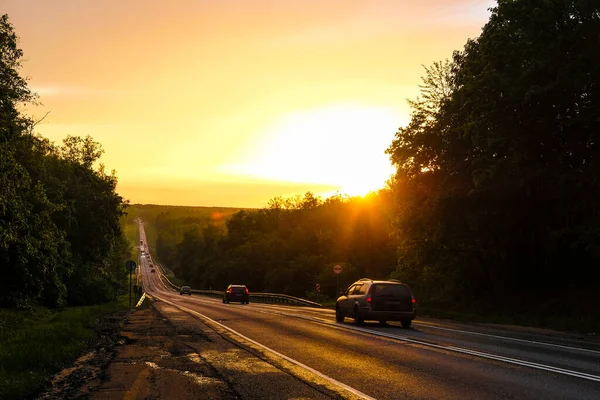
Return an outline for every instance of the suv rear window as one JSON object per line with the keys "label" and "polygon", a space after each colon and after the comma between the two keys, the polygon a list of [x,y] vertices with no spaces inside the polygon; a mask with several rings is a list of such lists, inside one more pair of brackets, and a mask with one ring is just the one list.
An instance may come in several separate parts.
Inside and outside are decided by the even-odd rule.
{"label": "suv rear window", "polygon": [[374,297],[375,295],[383,297],[410,297],[410,293],[408,289],[405,285],[401,284],[374,284],[371,293]]}

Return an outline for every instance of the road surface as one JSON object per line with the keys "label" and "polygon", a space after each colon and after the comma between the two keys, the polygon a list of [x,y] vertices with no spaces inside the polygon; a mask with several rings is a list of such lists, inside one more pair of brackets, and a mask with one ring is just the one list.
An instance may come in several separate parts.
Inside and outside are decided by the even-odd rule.
{"label": "road surface", "polygon": [[[417,318],[409,330],[393,323],[383,326],[371,322],[358,327],[348,317],[344,323],[335,323],[334,310],[315,308],[260,304],[223,304],[220,299],[198,296],[183,296],[169,288],[161,280],[159,271],[150,274],[147,262],[141,258],[140,267],[145,290],[151,297],[181,309],[250,349],[268,356],[274,365],[295,365],[291,370],[300,379],[318,379],[338,388],[342,396],[367,399],[398,399],[403,398],[436,399],[600,399],[600,342],[568,335],[547,335]],[[140,238],[147,244],[144,229],[140,223]]]}

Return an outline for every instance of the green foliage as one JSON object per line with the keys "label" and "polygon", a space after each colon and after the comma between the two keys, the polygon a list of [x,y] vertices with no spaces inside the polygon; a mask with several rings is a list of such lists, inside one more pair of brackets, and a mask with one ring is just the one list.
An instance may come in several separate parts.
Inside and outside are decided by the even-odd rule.
{"label": "green foliage", "polygon": [[[441,304],[457,303],[482,309],[533,311],[551,314],[580,314],[598,313],[589,296],[598,289],[600,255],[597,239],[600,235],[600,166],[597,161],[600,100],[600,3],[582,0],[500,0],[479,38],[468,41],[462,52],[455,52],[452,62],[442,69],[439,64],[427,71],[423,91],[440,95],[424,98],[425,106],[415,101],[410,125],[400,129],[388,151],[398,170],[392,185],[397,207],[396,230],[400,242],[398,275],[408,280],[427,302]],[[448,87],[448,91],[436,91],[436,82]]]}
{"label": "green foliage", "polygon": [[[390,216],[392,199],[387,191],[383,190],[366,198],[343,198],[339,196],[329,198],[324,201],[311,193],[287,199],[277,198],[270,201],[267,209],[242,210],[230,216],[224,224],[214,224],[206,220],[166,218],[162,213],[156,221],[160,225],[157,251],[161,260],[168,260],[167,265],[176,272],[177,276],[198,288],[222,290],[230,283],[244,283],[253,291],[262,291],[282,293],[298,296],[305,296],[307,292],[314,291],[317,283],[321,284],[321,293],[331,297],[336,297],[336,277],[332,270],[335,264],[342,264],[345,270],[340,276],[340,287],[344,287],[360,277],[369,276],[384,278],[395,268],[395,247],[391,234]],[[181,231],[179,235],[172,232]]]}
{"label": "green foliage", "polygon": [[171,237],[173,237],[173,243],[177,242],[183,237],[183,233],[192,226],[196,225],[203,228],[209,224],[220,226],[224,226],[225,220],[232,215],[241,209],[240,208],[218,207],[165,206],[163,205],[133,204],[128,206],[127,213],[121,219],[121,224],[124,230],[128,233],[127,237],[131,243],[138,245],[137,226],[135,220],[139,218],[146,223],[145,227],[149,248],[155,253],[160,240],[166,241],[171,244]]}
{"label": "green foliage", "polygon": [[87,346],[94,333],[101,315],[115,312],[127,306],[127,300],[125,296],[118,302],[113,302],[100,305],[72,308],[56,311],[40,308],[25,310],[0,310],[0,399],[15,399],[24,398],[42,389],[49,377],[74,361]]}
{"label": "green foliage", "polygon": [[102,147],[91,138],[67,137],[61,147],[33,134],[35,123],[18,113],[19,104],[35,101],[35,97],[26,86],[26,81],[18,75],[22,53],[17,44],[17,38],[5,14],[0,21],[0,273],[4,277],[0,282],[0,306],[26,307],[36,302],[53,307],[69,304],[89,304],[114,299],[121,284],[124,273],[122,263],[130,251],[123,239],[119,221],[126,204],[116,192],[116,177],[105,173],[102,166],[95,170],[93,165],[102,153]]}

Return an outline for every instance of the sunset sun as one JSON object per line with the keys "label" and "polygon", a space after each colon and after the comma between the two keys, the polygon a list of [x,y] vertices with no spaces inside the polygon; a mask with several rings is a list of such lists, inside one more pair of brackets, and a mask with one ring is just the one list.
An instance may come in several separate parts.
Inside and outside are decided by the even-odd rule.
{"label": "sunset sun", "polygon": [[243,162],[224,167],[227,172],[247,176],[281,182],[318,184],[331,186],[330,194],[337,192],[354,196],[360,196],[383,187],[393,170],[388,158],[384,152],[391,141],[397,128],[402,122],[402,116],[392,109],[351,105],[335,105],[315,109],[303,110],[287,114],[268,127],[263,134],[261,139]]}

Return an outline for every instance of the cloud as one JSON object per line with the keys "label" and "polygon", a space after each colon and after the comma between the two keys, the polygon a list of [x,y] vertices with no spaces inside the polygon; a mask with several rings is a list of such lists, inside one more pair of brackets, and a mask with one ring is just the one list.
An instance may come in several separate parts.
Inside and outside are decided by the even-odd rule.
{"label": "cloud", "polygon": [[36,93],[42,98],[47,97],[99,97],[115,95],[119,93],[118,91],[106,89],[102,89],[55,84],[49,84],[47,85],[43,84],[41,85],[32,85],[31,90]]}

